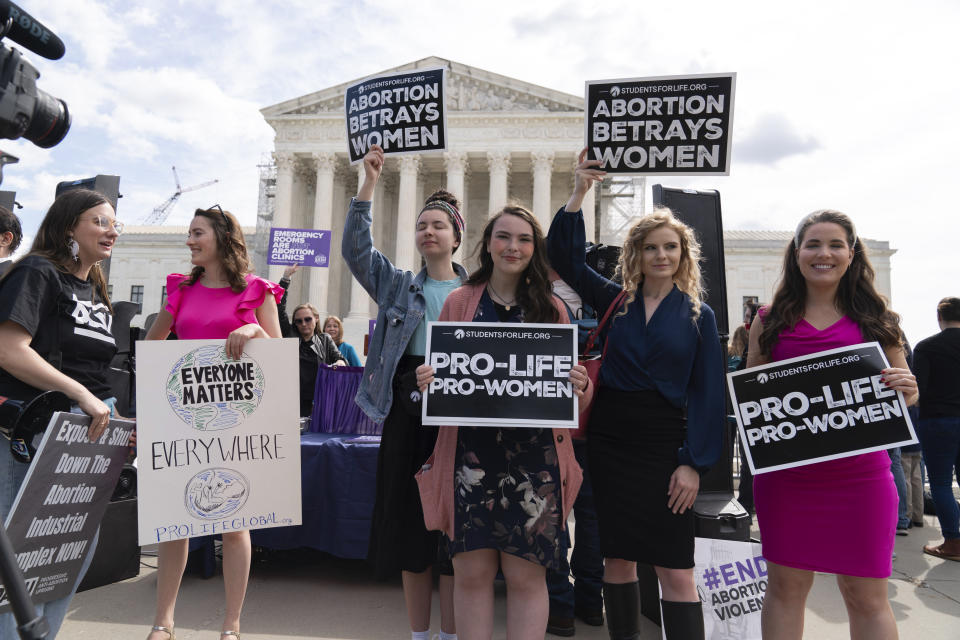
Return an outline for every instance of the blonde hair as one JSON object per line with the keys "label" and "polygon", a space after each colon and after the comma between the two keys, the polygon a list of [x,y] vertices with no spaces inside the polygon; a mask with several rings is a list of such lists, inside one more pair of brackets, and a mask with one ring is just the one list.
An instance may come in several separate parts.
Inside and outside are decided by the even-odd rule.
{"label": "blonde hair", "polygon": [[647,235],[655,229],[666,227],[676,232],[680,239],[681,255],[678,269],[673,278],[674,282],[680,290],[687,294],[691,302],[691,318],[694,323],[698,320],[705,295],[699,263],[701,259],[700,245],[692,229],[676,218],[670,208],[658,207],[653,213],[643,216],[628,230],[618,266],[618,274],[622,277],[623,287],[627,292],[624,308],[618,315],[625,314],[629,305],[634,301],[643,282],[642,263],[642,245]]}
{"label": "blonde hair", "polygon": [[332,320],[338,327],[339,331],[338,336],[334,341],[337,346],[341,344],[343,340],[343,334],[344,330],[342,321],[338,316],[331,315],[325,318],[319,330],[323,331],[328,323]]}
{"label": "blonde hair", "polygon": [[295,317],[296,313],[300,310],[305,309],[309,310],[315,319],[314,328],[314,334],[319,335],[322,331],[322,327],[320,327],[319,322],[320,318],[318,309],[310,303],[304,303],[297,306],[293,311],[291,315],[291,322]]}

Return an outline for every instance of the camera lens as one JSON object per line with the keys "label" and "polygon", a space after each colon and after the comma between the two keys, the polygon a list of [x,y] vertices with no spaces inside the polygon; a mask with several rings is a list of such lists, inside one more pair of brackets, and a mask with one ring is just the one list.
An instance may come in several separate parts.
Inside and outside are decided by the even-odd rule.
{"label": "camera lens", "polygon": [[71,118],[66,104],[63,100],[56,98],[41,90],[37,89],[37,100],[29,126],[23,136],[41,148],[51,148],[63,140],[69,130],[71,123]]}

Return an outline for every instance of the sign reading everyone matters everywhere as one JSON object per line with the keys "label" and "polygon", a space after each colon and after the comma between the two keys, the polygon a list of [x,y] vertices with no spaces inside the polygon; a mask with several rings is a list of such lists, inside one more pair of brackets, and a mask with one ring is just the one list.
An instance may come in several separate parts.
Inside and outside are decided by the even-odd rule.
{"label": "sign reading everyone matters everywhere", "polygon": [[[93,442],[88,439],[90,416],[58,412],[53,415],[8,516],[5,527],[33,603],[46,602],[68,596],[77,581],[82,564],[88,554],[129,452],[129,439],[135,425],[131,421],[111,420],[101,436]],[[6,588],[0,586],[0,613],[9,609]]]}
{"label": "sign reading everyone matters everywhere", "polygon": [[301,524],[301,503],[298,398],[297,339],[257,339],[246,342],[241,360],[227,358],[223,340],[141,341],[137,343],[138,457],[138,505],[139,539],[141,545],[239,530]]}
{"label": "sign reading everyone matters everywhere", "polygon": [[348,87],[345,94],[347,137],[351,165],[359,162],[373,144],[380,145],[386,154],[446,150],[445,68],[437,68],[398,73],[364,80]]}
{"label": "sign reading everyone matters everywhere", "polygon": [[736,73],[669,76],[593,81],[586,81],[586,143],[589,158],[602,161],[601,168],[608,173],[638,175],[729,175],[729,170]]}
{"label": "sign reading everyone matters everywhere", "polygon": [[570,370],[577,362],[576,326],[532,323],[430,322],[427,328],[426,362],[434,368],[435,377],[423,399],[422,424],[443,425],[578,428],[579,402],[569,381]]}
{"label": "sign reading everyone matters everywhere", "polygon": [[290,265],[297,264],[307,267],[328,267],[331,232],[327,230],[299,229],[271,227],[267,258],[267,263],[271,265]]}
{"label": "sign reading everyone matters everywhere", "polygon": [[902,393],[888,389],[881,380],[881,370],[889,366],[879,343],[873,342],[825,351],[727,374],[729,389],[747,459],[754,474],[789,468],[917,443],[916,437]]}

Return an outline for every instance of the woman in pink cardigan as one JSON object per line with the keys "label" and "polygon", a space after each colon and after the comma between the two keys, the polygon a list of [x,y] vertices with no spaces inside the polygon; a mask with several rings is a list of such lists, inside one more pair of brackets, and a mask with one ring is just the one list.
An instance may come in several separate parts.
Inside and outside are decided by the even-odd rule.
{"label": "woman in pink cardigan", "polygon": [[[454,566],[454,610],[460,640],[489,639],[492,633],[494,604],[493,581],[500,567],[507,583],[507,634],[509,638],[542,638],[546,629],[549,605],[545,579],[546,568],[556,568],[566,549],[559,536],[578,491],[583,476],[574,456],[569,430],[561,429],[450,426],[441,428],[434,452],[418,475],[427,528],[446,533]],[[563,302],[551,294],[544,234],[534,215],[521,207],[508,206],[488,221],[480,248],[480,267],[464,286],[449,294],[438,320],[457,321],[567,323]],[[592,395],[585,369],[578,364],[571,369],[570,380],[584,408]],[[423,391],[433,379],[433,368],[425,364],[417,369],[418,384]]]}

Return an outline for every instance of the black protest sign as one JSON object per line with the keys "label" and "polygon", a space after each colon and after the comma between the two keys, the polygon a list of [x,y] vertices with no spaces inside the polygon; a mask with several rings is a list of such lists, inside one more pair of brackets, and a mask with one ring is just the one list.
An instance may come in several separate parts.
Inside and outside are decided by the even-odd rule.
{"label": "black protest sign", "polygon": [[365,80],[348,87],[345,96],[347,135],[351,163],[359,162],[373,144],[381,145],[385,153],[404,153],[446,150],[446,112],[444,104],[445,70],[441,68],[399,73]]}
{"label": "black protest sign", "polygon": [[576,325],[563,325],[528,323],[473,323],[433,322],[428,324],[426,363],[433,365],[435,378],[423,399],[422,420],[424,424],[442,425],[576,428],[578,424],[578,400],[569,381],[570,368],[576,364]]}
{"label": "black protest sign", "polygon": [[874,342],[824,351],[728,374],[728,384],[745,452],[754,474],[795,467],[915,443],[917,439],[902,394],[888,389],[881,380],[881,370],[889,367],[879,343]]}
{"label": "black protest sign", "polygon": [[589,158],[602,161],[601,167],[609,173],[639,175],[728,175],[736,73],[702,75],[653,77],[586,82],[586,144]]}
{"label": "black protest sign", "polygon": [[[130,421],[112,420],[101,436],[93,442],[88,440],[89,416],[69,413],[54,413],[6,522],[7,532],[33,602],[46,602],[68,596],[77,582],[84,559],[92,550],[93,540],[128,455],[128,442],[135,425]],[[8,592],[4,588],[0,593],[0,613],[9,610]]]}

